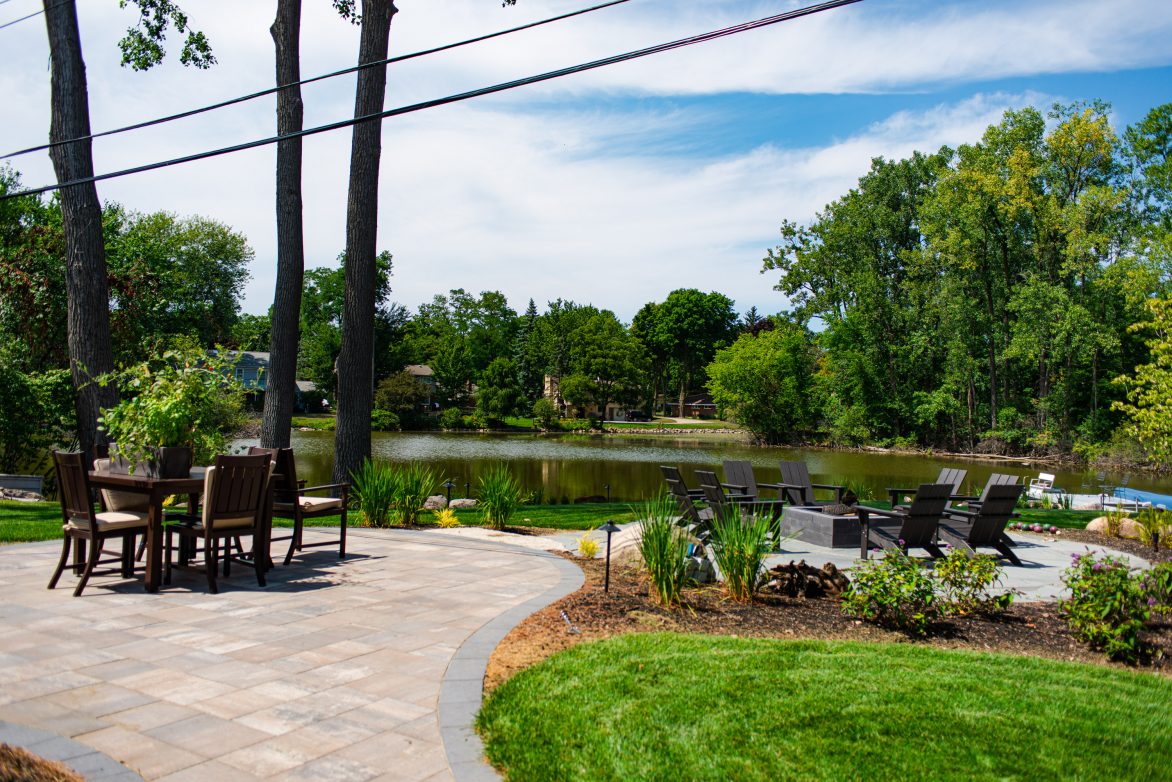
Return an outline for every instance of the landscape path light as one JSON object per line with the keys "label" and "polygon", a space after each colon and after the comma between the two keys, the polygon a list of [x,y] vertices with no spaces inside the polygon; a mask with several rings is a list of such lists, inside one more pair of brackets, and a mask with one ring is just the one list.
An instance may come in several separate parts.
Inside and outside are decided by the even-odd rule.
{"label": "landscape path light", "polygon": [[447,502],[450,506],[451,500],[451,494],[452,488],[456,485],[450,478],[442,485],[446,488]]}
{"label": "landscape path light", "polygon": [[619,527],[614,524],[612,520],[608,519],[599,529],[607,534],[606,558],[605,569],[604,592],[609,592],[609,579],[611,555],[611,538],[614,533],[621,531]]}
{"label": "landscape path light", "polygon": [[610,483],[605,483],[604,486],[606,497],[607,502],[610,502]]}

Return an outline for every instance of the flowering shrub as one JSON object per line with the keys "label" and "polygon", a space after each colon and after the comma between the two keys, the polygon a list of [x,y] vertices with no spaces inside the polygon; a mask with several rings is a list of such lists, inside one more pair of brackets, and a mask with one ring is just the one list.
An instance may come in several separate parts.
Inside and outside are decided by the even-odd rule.
{"label": "flowering shrub", "polygon": [[1172,614],[1172,562],[1163,562],[1156,565],[1142,576],[1141,587],[1147,597],[1147,605],[1152,612]]}
{"label": "flowering shrub", "polygon": [[1012,602],[1014,595],[1010,592],[994,595],[991,590],[1001,581],[1002,574],[995,557],[987,554],[972,554],[955,548],[943,559],[936,563],[934,573],[941,590],[945,611],[949,613],[967,614],[975,612],[990,613],[1007,609]]}
{"label": "flowering shrub", "polygon": [[843,596],[843,610],[845,614],[920,635],[926,634],[928,625],[940,615],[940,608],[931,573],[914,560],[898,550],[891,550],[882,559],[871,559],[859,562],[853,572],[851,582]]}
{"label": "flowering shrub", "polygon": [[1089,553],[1072,556],[1072,564],[1063,574],[1063,581],[1071,592],[1070,598],[1060,602],[1061,611],[1074,633],[1094,648],[1104,650],[1111,659],[1135,663],[1148,648],[1140,636],[1151,610],[1148,600],[1156,600],[1144,590],[1145,577],[1141,574],[1133,574],[1125,561],[1109,556],[1099,559]]}

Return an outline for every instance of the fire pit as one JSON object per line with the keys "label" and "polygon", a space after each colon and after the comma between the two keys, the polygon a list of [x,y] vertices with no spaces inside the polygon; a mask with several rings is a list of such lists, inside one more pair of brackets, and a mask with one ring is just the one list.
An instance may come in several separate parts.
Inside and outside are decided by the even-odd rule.
{"label": "fire pit", "polygon": [[781,521],[781,534],[786,535],[794,535],[798,540],[816,545],[834,548],[858,548],[860,541],[860,527],[857,517],[852,513],[831,513],[819,506],[791,506],[785,508]]}

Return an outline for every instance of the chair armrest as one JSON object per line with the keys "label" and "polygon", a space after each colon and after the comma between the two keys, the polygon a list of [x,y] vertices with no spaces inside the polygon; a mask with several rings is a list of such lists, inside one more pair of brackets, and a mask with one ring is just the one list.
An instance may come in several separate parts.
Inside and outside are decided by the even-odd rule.
{"label": "chair armrest", "polygon": [[298,488],[297,493],[299,494],[323,490],[340,488],[348,491],[350,484],[348,483],[337,483],[333,484],[329,484],[307,487],[302,486]]}
{"label": "chair armrest", "polygon": [[889,518],[903,518],[906,514],[900,512],[895,510],[889,510],[859,505],[855,509],[861,521],[865,521],[869,515],[881,516]]}
{"label": "chair armrest", "polygon": [[836,502],[841,503],[844,494],[846,490],[846,486],[827,484],[811,483],[811,487],[815,489],[832,490],[835,492],[835,496]]}
{"label": "chair armrest", "polygon": [[976,511],[964,510],[953,508],[949,508],[947,512],[948,516],[959,516],[971,519],[975,518],[980,514]]}
{"label": "chair armrest", "polygon": [[758,488],[767,488],[776,490],[780,490],[790,488],[787,484],[761,483],[758,483]]}
{"label": "chair armrest", "polygon": [[748,485],[743,485],[727,483],[722,483],[720,484],[724,489],[736,490],[743,494],[748,494]]}

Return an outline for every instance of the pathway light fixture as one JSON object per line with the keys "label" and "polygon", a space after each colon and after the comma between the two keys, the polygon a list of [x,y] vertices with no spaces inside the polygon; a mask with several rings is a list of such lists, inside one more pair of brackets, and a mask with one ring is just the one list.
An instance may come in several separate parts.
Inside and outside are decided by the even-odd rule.
{"label": "pathway light fixture", "polygon": [[451,500],[451,494],[452,488],[456,485],[450,478],[445,481],[443,485],[446,490],[447,502],[450,506]]}
{"label": "pathway light fixture", "polygon": [[614,521],[609,519],[599,529],[607,534],[607,540],[605,570],[604,592],[609,593],[609,579],[611,555],[611,539],[613,534],[621,529],[612,522]]}

